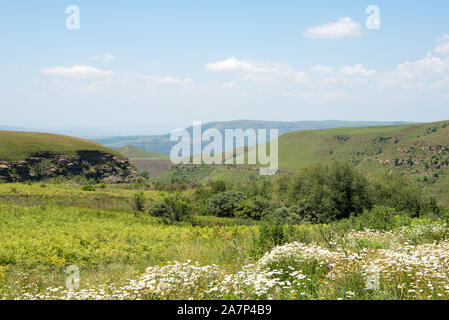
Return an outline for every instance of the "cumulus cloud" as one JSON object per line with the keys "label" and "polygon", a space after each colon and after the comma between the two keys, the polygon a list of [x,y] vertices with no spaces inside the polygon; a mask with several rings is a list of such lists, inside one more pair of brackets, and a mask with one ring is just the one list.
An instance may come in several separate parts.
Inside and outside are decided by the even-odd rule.
{"label": "cumulus cloud", "polygon": [[449,35],[446,34],[436,40],[438,44],[434,51],[435,53],[442,54],[449,54]]}
{"label": "cumulus cloud", "polygon": [[237,71],[251,73],[263,73],[274,72],[279,71],[275,68],[270,68],[263,65],[259,63],[247,60],[240,60],[232,56],[231,58],[221,61],[206,64],[205,69],[209,71],[218,72],[233,72]]}
{"label": "cumulus cloud", "polygon": [[67,67],[57,66],[46,68],[41,70],[41,73],[48,75],[55,75],[64,77],[75,78],[103,77],[111,76],[115,73],[109,70],[101,70],[89,65],[73,65],[75,66]]}
{"label": "cumulus cloud", "polygon": [[299,83],[308,83],[310,81],[310,77],[309,74],[303,71],[302,71],[295,74],[295,81]]}
{"label": "cumulus cloud", "polygon": [[447,82],[447,74],[449,71],[449,57],[443,58],[436,57],[429,53],[425,57],[419,60],[411,62],[406,62],[399,65],[393,71],[384,73],[380,81],[383,86],[390,86],[388,87],[399,86],[408,88],[415,87],[424,87],[427,83],[429,87],[436,88],[440,87]]}
{"label": "cumulus cloud", "polygon": [[448,60],[433,56],[431,53],[428,53],[426,57],[422,59],[418,60],[414,62],[408,62],[401,64],[397,67],[396,72],[400,75],[405,78],[414,78],[434,74],[440,74],[448,70]]}
{"label": "cumulus cloud", "polygon": [[94,56],[89,58],[90,60],[97,61],[101,61],[106,62],[111,61],[116,59],[117,57],[110,54],[106,54],[102,56]]}
{"label": "cumulus cloud", "polygon": [[376,74],[376,71],[374,70],[368,70],[364,68],[362,64],[358,64],[354,66],[346,66],[341,68],[340,71],[342,74],[352,76],[359,76],[368,77]]}
{"label": "cumulus cloud", "polygon": [[333,68],[332,68],[328,66],[317,65],[317,66],[312,67],[311,70],[316,73],[322,75],[329,75],[333,73]]}
{"label": "cumulus cloud", "polygon": [[309,27],[306,31],[302,32],[305,37],[313,39],[337,39],[347,37],[354,37],[362,35],[362,26],[358,23],[354,21],[349,17],[345,17],[340,19],[336,22],[325,24],[315,27]]}
{"label": "cumulus cloud", "polygon": [[194,84],[193,80],[189,78],[179,79],[168,76],[163,77],[159,76],[151,75],[147,75],[143,78],[151,82],[159,84],[165,84],[169,85],[176,84],[188,85],[192,85]]}
{"label": "cumulus cloud", "polygon": [[236,83],[232,81],[230,82],[224,83],[222,86],[222,87],[227,88],[232,88],[236,86]]}

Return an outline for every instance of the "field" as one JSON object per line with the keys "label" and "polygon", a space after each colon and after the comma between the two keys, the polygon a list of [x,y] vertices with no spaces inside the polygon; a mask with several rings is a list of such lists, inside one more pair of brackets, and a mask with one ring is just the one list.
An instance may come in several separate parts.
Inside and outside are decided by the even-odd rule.
{"label": "field", "polygon": [[[0,183],[0,299],[265,299],[312,300],[405,299],[449,299],[449,206],[447,122],[440,123],[368,128],[350,128],[290,133],[280,137],[280,165],[287,171],[273,177],[260,177],[257,167],[173,165],[157,177],[141,174],[123,183],[106,183],[99,177],[78,175],[52,176],[39,181]],[[61,136],[2,132],[9,148],[2,148],[4,162],[27,158],[25,153],[47,149],[67,155],[82,150],[99,150],[116,153],[96,144]],[[120,150],[136,161],[164,161],[165,156],[131,147]],[[79,283],[75,276],[79,270]]]}
{"label": "field", "polygon": [[[95,185],[88,191],[74,183],[45,184],[41,183],[0,184],[0,299],[269,299],[449,299],[449,244],[447,240],[449,230],[444,217],[436,219],[396,216],[386,230],[369,230],[356,223],[306,224],[283,227],[286,239],[283,244],[264,249],[257,244],[261,226],[243,219],[196,215],[189,220],[168,225],[144,212],[135,212],[130,204],[135,193],[141,190],[150,203],[163,198],[166,192],[143,189],[130,185]],[[65,285],[67,277],[66,268],[74,265],[80,269],[80,289],[68,290]],[[188,190],[182,193],[188,198],[193,193]],[[370,278],[376,286],[368,290]]]}

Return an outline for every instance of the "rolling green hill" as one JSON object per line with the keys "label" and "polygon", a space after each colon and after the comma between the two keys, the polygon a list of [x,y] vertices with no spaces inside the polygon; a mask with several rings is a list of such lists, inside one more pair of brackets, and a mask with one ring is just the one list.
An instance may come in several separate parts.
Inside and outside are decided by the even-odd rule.
{"label": "rolling green hill", "polygon": [[442,168],[446,166],[449,155],[449,121],[445,122],[377,127],[360,127],[294,132],[283,135],[279,138],[279,168],[287,170],[295,170],[315,162],[329,162],[335,160],[346,161],[350,160],[356,165],[360,165],[364,162],[374,162],[384,165],[389,165],[397,167],[407,167],[411,169],[424,168],[426,164],[430,168]]}
{"label": "rolling green hill", "polygon": [[[441,203],[449,205],[449,121],[433,123],[370,127],[358,127],[290,132],[279,137],[279,170],[293,172],[314,163],[330,163],[334,161],[348,161],[361,170],[367,172],[393,171],[405,173],[422,185],[423,191],[432,195]],[[206,166],[194,167],[185,166],[184,168],[173,168],[162,176],[167,180],[178,178],[185,181],[192,180],[203,182],[210,179],[230,180],[230,182],[238,182],[240,175],[242,181],[249,178],[241,174],[245,166],[241,167]],[[242,155],[247,157],[247,151]]]}
{"label": "rolling green hill", "polygon": [[442,204],[449,205],[449,121],[442,122],[378,127],[364,127],[344,128],[310,131],[304,131],[288,133],[279,137],[279,170],[295,171],[316,162],[327,163],[334,161],[349,161],[362,171],[370,172],[387,171],[403,172],[422,185],[423,191],[433,196]]}
{"label": "rolling green hill", "polygon": [[[299,121],[294,122],[278,121],[241,120],[240,120],[236,121],[227,121],[206,123],[202,124],[202,132],[214,128],[219,130],[224,135],[224,129],[252,129],[256,130],[261,129],[278,129],[280,135],[290,132],[301,130],[313,130],[331,128],[363,126],[375,126],[399,124],[404,124],[404,122],[385,122],[363,121]],[[160,153],[169,154],[172,147],[175,143],[170,141],[170,133],[163,135],[149,135],[112,137],[93,139],[96,141],[109,147],[117,149],[130,145],[146,150]],[[189,127],[185,129],[192,135],[193,128]]]}
{"label": "rolling green hill", "polygon": [[24,132],[12,131],[0,131],[0,160],[16,161],[25,159],[29,155],[33,153],[45,151],[59,153],[65,155],[73,155],[78,151],[101,151],[115,155],[119,155],[119,153],[98,143],[82,139],[62,135],[43,133]]}
{"label": "rolling green hill", "polygon": [[160,153],[145,150],[129,145],[120,148],[116,150],[131,160],[169,160],[170,158],[168,155]]}
{"label": "rolling green hill", "polygon": [[128,182],[134,179],[135,171],[129,160],[124,157],[116,151],[103,146],[97,143],[77,138],[53,134],[10,131],[0,131],[0,182],[9,182],[38,181],[53,178],[65,177],[69,179],[78,176],[97,181],[112,182]]}

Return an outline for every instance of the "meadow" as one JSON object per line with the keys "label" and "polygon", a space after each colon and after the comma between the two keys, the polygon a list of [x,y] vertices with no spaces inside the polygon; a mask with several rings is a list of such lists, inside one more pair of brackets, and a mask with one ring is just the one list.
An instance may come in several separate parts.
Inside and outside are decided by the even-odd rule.
{"label": "meadow", "polygon": [[[148,208],[172,195],[172,191],[158,191],[143,185],[89,185],[72,182],[0,184],[0,299],[292,299],[449,299],[449,251],[447,214],[412,216],[384,207],[375,207],[358,215],[323,223],[288,223],[284,221],[249,219],[239,216],[212,216],[198,206],[194,208],[195,212],[185,219],[169,223],[162,217],[148,215]],[[224,187],[219,182],[209,187],[183,190],[176,195],[197,204],[201,203],[200,195]],[[79,289],[68,289],[66,268],[75,265],[80,271]],[[135,210],[136,194],[145,199],[145,209]]]}

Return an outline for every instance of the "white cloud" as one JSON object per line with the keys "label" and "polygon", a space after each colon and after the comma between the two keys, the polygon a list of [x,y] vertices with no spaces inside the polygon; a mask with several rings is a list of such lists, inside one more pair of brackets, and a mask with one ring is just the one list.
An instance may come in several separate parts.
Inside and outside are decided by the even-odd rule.
{"label": "white cloud", "polygon": [[311,68],[312,71],[321,75],[329,75],[333,73],[333,68],[326,66],[325,66],[318,65]]}
{"label": "white cloud", "polygon": [[227,88],[232,88],[236,86],[236,83],[232,81],[230,82],[224,83],[222,86],[222,87]]}
{"label": "white cloud", "polygon": [[449,56],[443,59],[432,55],[431,53],[428,53],[425,58],[412,62],[406,62],[397,66],[395,70],[383,74],[380,80],[381,85],[390,87],[399,86],[406,88],[421,87],[428,86],[433,88],[442,87],[441,81],[447,82],[447,74],[449,71]]}
{"label": "white cloud", "polygon": [[48,75],[55,75],[64,77],[75,78],[103,77],[111,76],[115,73],[109,70],[104,71],[88,65],[76,65],[69,67],[64,67],[58,66],[46,68],[41,70],[41,73]]}
{"label": "white cloud", "polygon": [[435,53],[442,54],[449,54],[449,35],[446,34],[441,37],[437,39],[438,44],[434,51]]}
{"label": "white cloud", "polygon": [[194,84],[193,80],[189,78],[179,79],[168,76],[163,77],[159,76],[152,75],[148,75],[143,78],[151,82],[159,84],[166,84],[170,85],[175,84],[189,85],[193,85]]}
{"label": "white cloud", "polygon": [[377,74],[375,70],[370,70],[364,69],[362,64],[358,64],[354,66],[346,66],[340,69],[340,72],[344,74],[344,75],[355,76],[353,75],[367,77]]}
{"label": "white cloud", "polygon": [[432,56],[429,52],[426,57],[417,61],[413,62],[408,62],[401,64],[396,68],[396,72],[400,75],[405,78],[414,78],[427,75],[434,74],[440,74],[446,71],[449,67],[447,59],[442,59],[438,57]]}
{"label": "white cloud", "polygon": [[295,74],[295,81],[299,83],[308,83],[310,81],[310,77],[307,72],[302,71]]}
{"label": "white cloud", "polygon": [[347,37],[354,37],[362,35],[362,26],[358,23],[354,21],[349,17],[344,17],[336,22],[325,24],[315,27],[309,27],[306,31],[302,32],[305,37],[315,39],[335,39]]}
{"label": "white cloud", "polygon": [[218,72],[233,72],[237,71],[251,73],[262,73],[275,72],[279,70],[275,68],[268,68],[259,63],[247,60],[239,60],[234,57],[229,58],[229,59],[206,64],[205,69],[209,71]]}
{"label": "white cloud", "polygon": [[102,61],[106,62],[111,61],[116,59],[117,57],[110,54],[106,54],[102,56],[94,56],[89,58],[90,60],[97,61]]}

